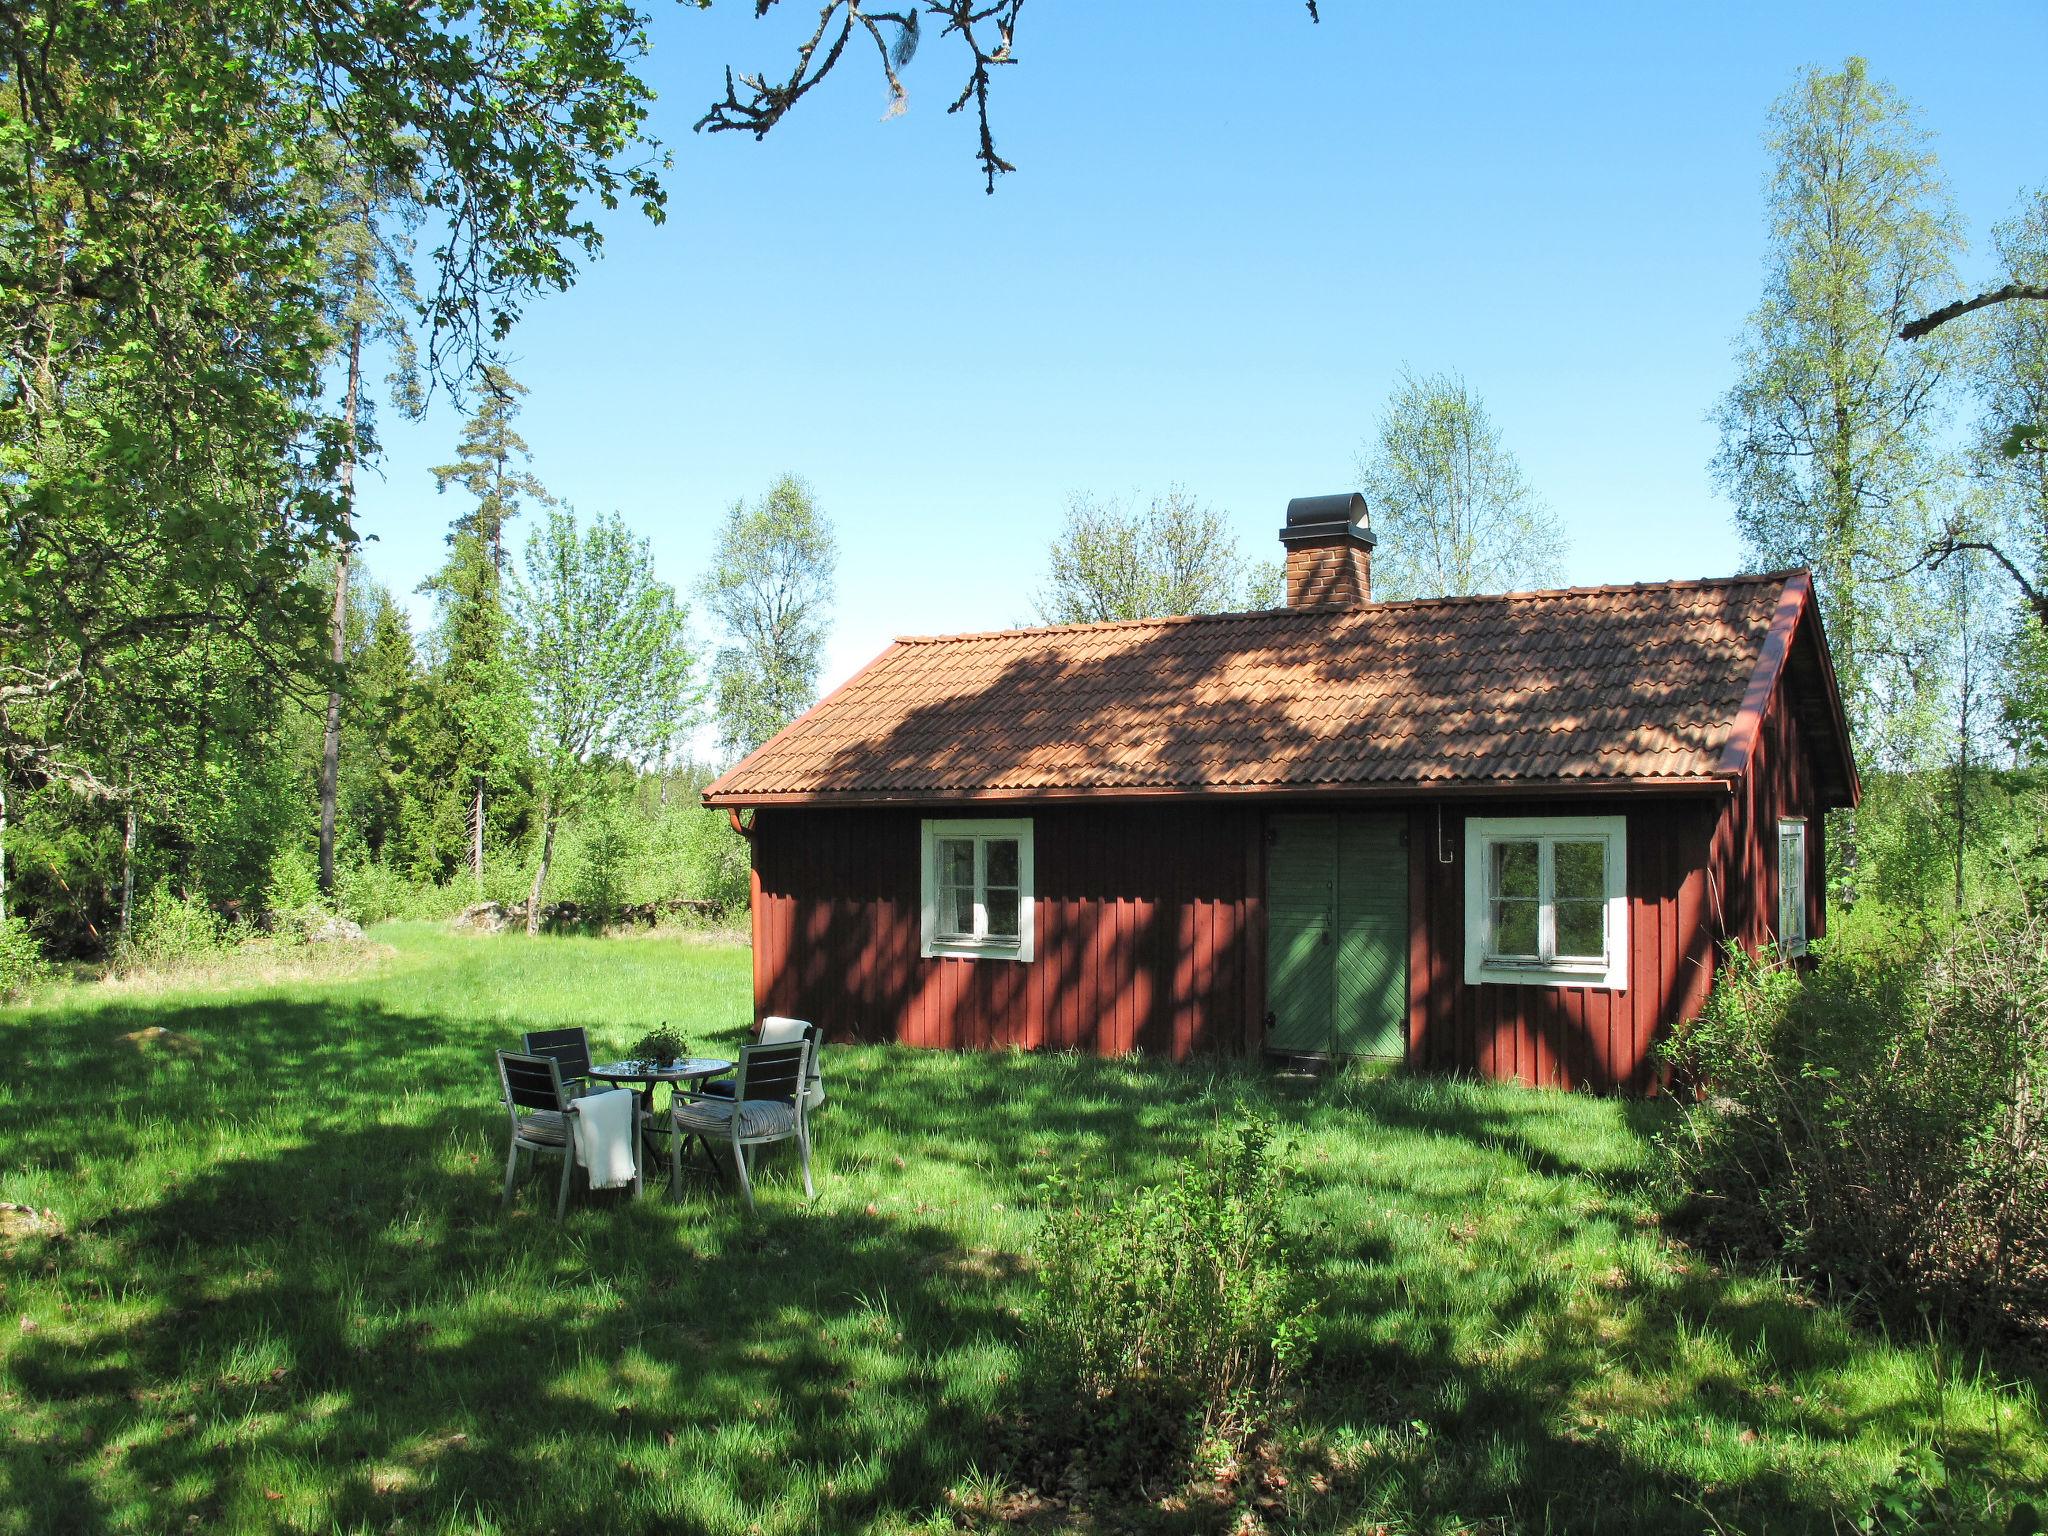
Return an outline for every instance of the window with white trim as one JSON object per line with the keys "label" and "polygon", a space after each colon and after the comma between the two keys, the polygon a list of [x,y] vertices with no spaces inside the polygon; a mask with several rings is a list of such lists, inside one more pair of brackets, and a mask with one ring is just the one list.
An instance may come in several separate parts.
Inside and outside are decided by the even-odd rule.
{"label": "window with white trim", "polygon": [[1807,860],[1807,822],[1802,818],[1786,818],[1778,821],[1778,910],[1777,937],[1781,954],[1789,958],[1804,955],[1808,946],[1807,923],[1808,887]]}
{"label": "window with white trim", "polygon": [[1034,876],[1033,823],[1028,819],[978,820],[929,818],[921,823],[922,904],[921,955],[1026,960],[1034,958],[1033,880]]}
{"label": "window with white trim", "polygon": [[1626,892],[1626,817],[1467,818],[1465,979],[1469,983],[1544,984],[1620,989],[1627,985],[1628,919]]}

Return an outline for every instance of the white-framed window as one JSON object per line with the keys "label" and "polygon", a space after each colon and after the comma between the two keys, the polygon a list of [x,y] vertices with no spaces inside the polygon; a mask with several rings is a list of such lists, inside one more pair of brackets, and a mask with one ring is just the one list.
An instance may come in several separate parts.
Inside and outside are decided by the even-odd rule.
{"label": "white-framed window", "polygon": [[1624,815],[1466,819],[1466,927],[1465,978],[1468,983],[1573,985],[1618,990],[1627,986],[1628,929],[1626,823]]}
{"label": "white-framed window", "polygon": [[1032,960],[1035,940],[1033,823],[1028,819],[977,820],[928,818],[921,823],[922,910],[921,955]]}
{"label": "white-framed window", "polygon": [[1790,958],[1806,954],[1808,945],[1807,924],[1808,881],[1807,864],[1807,821],[1803,818],[1785,818],[1778,821],[1778,905],[1777,938],[1781,954]]}

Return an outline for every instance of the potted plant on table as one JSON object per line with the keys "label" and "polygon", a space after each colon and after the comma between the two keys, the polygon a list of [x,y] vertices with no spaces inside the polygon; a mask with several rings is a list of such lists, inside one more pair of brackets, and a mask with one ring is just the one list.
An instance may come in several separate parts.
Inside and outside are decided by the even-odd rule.
{"label": "potted plant on table", "polygon": [[687,1054],[687,1043],[682,1033],[665,1023],[643,1035],[632,1049],[632,1056],[636,1062],[648,1067],[664,1067],[680,1060]]}

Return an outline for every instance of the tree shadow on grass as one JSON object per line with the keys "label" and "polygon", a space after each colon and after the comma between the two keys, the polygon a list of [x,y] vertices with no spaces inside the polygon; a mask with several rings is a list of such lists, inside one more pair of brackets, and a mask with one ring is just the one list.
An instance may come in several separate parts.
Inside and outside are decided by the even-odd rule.
{"label": "tree shadow on grass", "polygon": [[[132,1021],[93,1014],[53,1022],[0,1130],[25,1161],[95,1179],[120,1159],[152,1177],[62,1240],[25,1245],[18,1268],[76,1309],[8,1342],[3,1379],[18,1425],[0,1444],[6,1499],[40,1530],[308,1525],[352,1529],[461,1516],[511,1529],[846,1530],[933,1509],[986,1452],[986,1414],[1006,1397],[1024,1264],[1016,1250],[968,1242],[957,1219],[922,1209],[945,1191],[1028,1207],[1043,1171],[1080,1160],[1129,1186],[1157,1181],[1219,1123],[1253,1112],[1366,1149],[1429,1136],[1467,1147],[1456,1190],[1400,1189],[1405,1210],[1439,1227],[1460,1219],[1496,1156],[1550,1182],[1584,1185],[1589,1210],[1633,1192],[1629,1164],[1581,1148],[1564,1105],[1399,1080],[1293,1096],[1248,1067],[865,1048],[827,1051],[818,1205],[800,1201],[786,1154],[764,1166],[762,1213],[748,1222],[724,1192],[693,1192],[680,1206],[577,1191],[559,1228],[544,1186],[501,1217],[495,1195],[503,1143],[484,1022],[460,1026],[378,1005],[259,1002],[147,1008],[148,1019],[202,1043],[202,1056],[148,1057],[114,1038]],[[1823,1456],[1875,1421],[1787,1403],[1761,1389],[1783,1371],[1840,1368],[1859,1345],[1824,1314],[1698,1272],[1593,1303],[1579,1280],[1512,1255],[1512,1281],[1484,1289],[1488,1328],[1525,1346],[1490,1358],[1469,1327],[1491,1255],[1466,1270],[1384,1231],[1324,1231],[1315,1256],[1326,1328],[1305,1427],[1318,1439],[1377,1447],[1329,1468],[1334,1491],[1296,1511],[1308,1525],[1366,1505],[1422,1524],[1438,1516],[1591,1529],[1699,1529],[1703,1505],[1731,1529],[1829,1530],[1836,1517],[1816,1485],[1759,1456],[1712,1489],[1626,1438],[1645,1422],[1719,1442],[1803,1436]],[[1709,1323],[1735,1353],[1768,1351],[1768,1370],[1665,1370]],[[1300,1176],[1305,1200],[1355,1201],[1364,1173],[1309,1159]],[[1685,1401],[1601,1406],[1619,1360]],[[1516,1229],[1534,1242],[1570,1233],[1569,1209]],[[887,1212],[842,1197],[855,1180],[902,1197]],[[1399,1157],[1368,1177],[1399,1184]]]}
{"label": "tree shadow on grass", "polygon": [[[568,1222],[551,1222],[551,1183],[497,1209],[504,1127],[484,1053],[434,1034],[438,1022],[378,1008],[269,1004],[151,1009],[158,1023],[203,1042],[203,1056],[154,1061],[114,1042],[106,1019],[66,1020],[40,1044],[46,1070],[0,1125],[10,1144],[47,1170],[79,1174],[189,1138],[195,1149],[156,1189],[21,1255],[25,1271],[58,1288],[65,1313],[9,1343],[3,1378],[24,1413],[0,1448],[6,1499],[40,1530],[299,1523],[354,1529],[466,1509],[514,1528],[741,1530],[771,1511],[771,1529],[857,1529],[880,1509],[931,1508],[973,1461],[988,1352],[1010,1341],[1015,1260],[973,1250],[938,1223],[805,1204],[789,1167],[764,1167],[761,1212],[749,1221],[723,1190],[670,1203],[576,1189]],[[235,1156],[235,1122],[266,1116],[254,1146]],[[90,1096],[58,1086],[91,1079]]]}
{"label": "tree shadow on grass", "polygon": [[[776,1465],[829,1469],[856,1458],[877,1470],[864,1486],[820,1492],[811,1514],[820,1528],[853,1528],[881,1507],[930,1507],[966,1466],[959,1411],[937,1392],[947,1356],[1010,1333],[998,1285],[961,1285],[970,1256],[939,1226],[806,1209],[770,1179],[759,1217],[746,1223],[725,1200],[675,1206],[599,1195],[556,1229],[537,1191],[508,1218],[497,1215],[493,1170],[448,1173],[445,1137],[430,1128],[398,1127],[339,1135],[266,1157],[225,1161],[153,1205],[106,1221],[72,1253],[52,1255],[73,1294],[145,1283],[153,1294],[145,1316],[39,1330],[12,1350],[7,1375],[42,1426],[37,1442],[9,1442],[9,1496],[50,1529],[94,1531],[116,1524],[90,1475],[87,1448],[125,1444],[125,1474],[144,1495],[151,1527],[247,1520],[265,1508],[268,1477],[297,1466],[322,1526],[380,1526],[400,1516],[469,1508],[513,1528],[617,1529],[648,1521],[678,1531],[729,1529],[702,1488],[664,1493],[683,1453],[713,1451],[729,1426],[750,1426],[772,1445]],[[876,1349],[934,1365],[891,1382],[865,1379],[872,1320]],[[879,1394],[868,1417],[887,1419],[887,1435],[850,1444],[849,1393]],[[728,1465],[730,1503],[773,1498],[775,1477],[748,1494],[738,1451]]]}

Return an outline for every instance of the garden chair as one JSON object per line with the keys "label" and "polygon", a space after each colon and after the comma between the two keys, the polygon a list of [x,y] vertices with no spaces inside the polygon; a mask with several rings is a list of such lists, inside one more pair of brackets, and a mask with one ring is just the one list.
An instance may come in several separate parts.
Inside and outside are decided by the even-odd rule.
{"label": "garden chair", "polygon": [[552,1057],[560,1064],[563,1081],[573,1097],[595,1090],[597,1085],[590,1081],[588,1075],[592,1065],[586,1029],[577,1027],[525,1032],[522,1037],[523,1049],[527,1054]]}
{"label": "garden chair", "polygon": [[[496,1055],[511,1131],[501,1205],[509,1205],[522,1152],[537,1163],[544,1156],[560,1157],[563,1164],[555,1211],[557,1221],[565,1214],[573,1170],[577,1163],[570,1117],[577,1113],[577,1106],[564,1083],[559,1061],[552,1056],[499,1050]],[[637,1199],[643,1188],[642,1163],[636,1134],[633,1191]]]}
{"label": "garden chair", "polygon": [[673,1102],[670,1111],[673,1133],[670,1141],[672,1198],[680,1193],[682,1145],[686,1137],[698,1137],[715,1161],[720,1148],[728,1148],[749,1213],[755,1208],[750,1178],[755,1147],[780,1141],[796,1140],[801,1158],[806,1198],[815,1198],[810,1162],[807,1092],[810,1042],[802,1038],[782,1043],[748,1045],[742,1048],[732,1098],[696,1095]]}
{"label": "garden chair", "polygon": [[[757,1036],[758,1044],[776,1044],[799,1040],[807,1040],[811,1048],[805,1097],[807,1111],[815,1112],[826,1101],[821,1072],[822,1033],[816,1025],[797,1019],[780,1016],[768,1016],[762,1020]],[[698,1090],[702,1095],[730,1099],[734,1092],[734,1079],[728,1077],[704,1082]]]}

